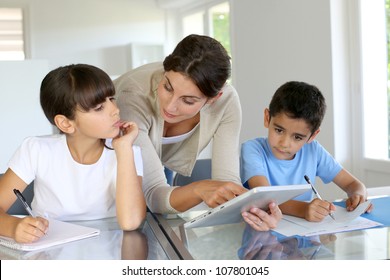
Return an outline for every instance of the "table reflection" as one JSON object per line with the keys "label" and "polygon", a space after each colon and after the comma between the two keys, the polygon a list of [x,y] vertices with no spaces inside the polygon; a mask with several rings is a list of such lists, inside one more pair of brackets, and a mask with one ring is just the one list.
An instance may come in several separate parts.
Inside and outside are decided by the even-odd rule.
{"label": "table reflection", "polygon": [[246,225],[242,239],[242,245],[238,251],[238,258],[246,260],[300,260],[315,259],[319,257],[324,258],[324,255],[330,255],[334,254],[324,246],[336,241],[337,237],[333,234],[328,234],[317,236],[306,237],[300,236],[296,236],[286,237],[275,232],[270,231],[262,232],[255,231],[250,227]]}
{"label": "table reflection", "polygon": [[148,259],[148,241],[146,237],[142,232],[138,231],[124,231],[123,234],[121,250],[121,260],[144,260]]}

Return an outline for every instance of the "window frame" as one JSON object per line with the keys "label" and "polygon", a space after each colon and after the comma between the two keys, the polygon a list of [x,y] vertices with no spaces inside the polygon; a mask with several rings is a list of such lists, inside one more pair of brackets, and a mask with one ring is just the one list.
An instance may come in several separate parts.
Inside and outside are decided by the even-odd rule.
{"label": "window frame", "polygon": [[[390,174],[390,161],[386,156],[386,151],[383,156],[372,154],[367,149],[369,143],[377,144],[378,135],[375,130],[379,128],[387,127],[388,116],[384,121],[387,123],[378,124],[378,108],[373,107],[369,108],[366,103],[368,100],[376,99],[374,96],[376,92],[372,90],[373,81],[367,80],[367,73],[375,67],[366,63],[371,59],[368,54],[372,53],[372,49],[368,51],[367,41],[368,29],[373,28],[372,26],[363,26],[368,23],[364,15],[367,11],[364,0],[349,0],[347,3],[347,10],[349,35],[349,61],[350,83],[352,119],[351,124],[352,138],[351,140],[353,173],[369,187],[390,185],[388,182]],[[369,140],[369,136],[374,136],[373,140]],[[387,77],[387,72],[386,70],[383,74]],[[382,48],[388,48],[384,44]],[[386,69],[387,67],[387,58],[386,60]],[[373,116],[377,118],[370,118]],[[386,135],[388,135],[387,128]],[[387,116],[387,110],[385,112]]]}

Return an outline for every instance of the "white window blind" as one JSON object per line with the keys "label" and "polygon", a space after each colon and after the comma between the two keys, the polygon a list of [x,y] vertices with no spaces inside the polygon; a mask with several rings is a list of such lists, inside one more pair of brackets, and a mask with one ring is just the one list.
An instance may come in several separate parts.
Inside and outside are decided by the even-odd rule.
{"label": "white window blind", "polygon": [[21,8],[0,8],[0,60],[25,60],[23,29],[23,12]]}

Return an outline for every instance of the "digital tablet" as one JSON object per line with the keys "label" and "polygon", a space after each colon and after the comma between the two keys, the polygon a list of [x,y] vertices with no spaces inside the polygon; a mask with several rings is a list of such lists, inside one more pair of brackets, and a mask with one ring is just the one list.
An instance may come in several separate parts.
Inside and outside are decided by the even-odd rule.
{"label": "digital tablet", "polygon": [[184,223],[184,228],[203,227],[224,224],[228,224],[241,222],[243,220],[241,213],[248,210],[253,207],[256,207],[264,210],[268,210],[268,206],[271,201],[273,201],[278,205],[299,195],[311,190],[311,187],[309,184],[302,185],[268,186],[256,187],[212,209],[208,210],[200,215]]}

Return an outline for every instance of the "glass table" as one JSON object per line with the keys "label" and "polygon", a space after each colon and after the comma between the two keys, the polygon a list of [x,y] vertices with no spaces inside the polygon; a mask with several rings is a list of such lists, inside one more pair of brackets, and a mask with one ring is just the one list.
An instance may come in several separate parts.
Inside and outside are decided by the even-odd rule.
{"label": "glass table", "polygon": [[76,222],[75,223],[86,226],[97,228],[101,230],[100,235],[90,238],[72,242],[40,251],[24,252],[0,246],[0,260],[7,260],[19,259],[52,260],[142,260],[158,260],[181,259],[161,230],[156,221],[148,211],[146,219],[142,226],[137,231],[121,231],[115,218],[111,218],[99,220]]}
{"label": "glass table", "polygon": [[[154,216],[182,259],[209,260],[268,259],[297,259],[344,260],[377,260],[390,259],[390,227],[383,227],[321,235],[310,237],[303,237],[297,236],[285,237],[275,232],[259,232],[255,231],[244,223],[229,224],[207,227],[184,229],[183,223],[203,212],[197,211],[176,215],[162,215],[154,214]],[[390,207],[383,210],[388,211]]]}

